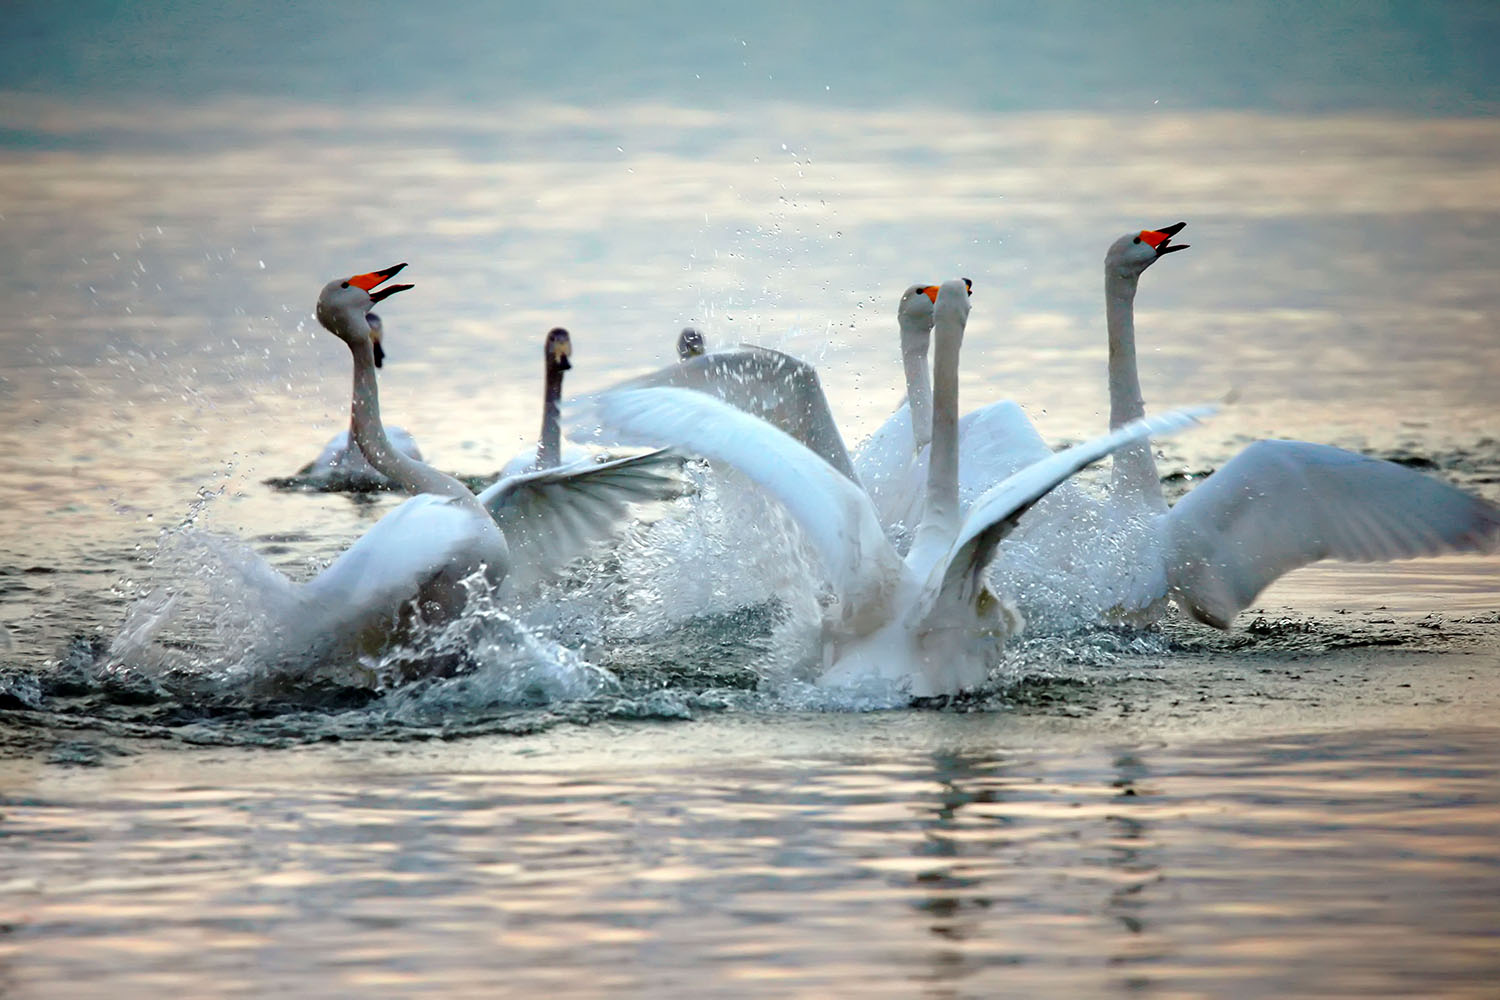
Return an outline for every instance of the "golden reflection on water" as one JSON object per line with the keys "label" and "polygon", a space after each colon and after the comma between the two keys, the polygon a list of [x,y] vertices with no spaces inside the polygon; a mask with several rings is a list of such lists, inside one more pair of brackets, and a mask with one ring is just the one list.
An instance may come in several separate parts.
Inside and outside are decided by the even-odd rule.
{"label": "golden reflection on water", "polygon": [[[15,995],[39,995],[65,981],[77,996],[132,996],[163,984],[189,995],[212,995],[226,974],[241,987],[287,981],[311,995],[418,985],[476,996],[496,987],[594,997],[624,990],[685,997],[727,987],[739,995],[910,994],[914,985],[962,995],[1033,994],[1091,996],[1131,989],[1161,996],[1393,994],[1480,997],[1499,970],[1491,943],[1500,878],[1492,848],[1500,807],[1495,731],[1385,732],[1202,745],[997,752],[998,724],[946,716],[922,721],[945,750],[918,751],[906,726],[884,751],[857,750],[889,722],[878,715],[858,718],[838,755],[713,759],[658,768],[602,766],[598,750],[552,758],[544,769],[463,770],[471,745],[426,775],[390,776],[367,758],[357,780],[299,779],[262,754],[255,778],[200,789],[132,782],[102,796],[87,790],[99,780],[83,774],[8,802],[1,853],[14,912],[0,950]],[[787,748],[830,736],[815,719]]]}

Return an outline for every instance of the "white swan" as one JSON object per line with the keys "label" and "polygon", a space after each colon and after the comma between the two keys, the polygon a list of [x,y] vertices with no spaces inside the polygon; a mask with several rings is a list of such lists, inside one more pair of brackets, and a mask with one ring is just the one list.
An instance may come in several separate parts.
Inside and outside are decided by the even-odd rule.
{"label": "white swan", "polygon": [[372,330],[366,318],[373,303],[413,286],[393,285],[374,290],[404,268],[405,264],[328,283],[319,295],[315,314],[321,324],[349,346],[353,361],[351,428],[357,446],[374,468],[399,488],[416,495],[386,515],[318,575],[295,590],[298,613],[287,616],[289,627],[280,634],[287,653],[309,653],[318,660],[333,652],[374,653],[384,648],[417,613],[429,620],[452,617],[462,610],[467,598],[461,581],[481,572],[491,585],[498,584],[510,566],[506,540],[485,507],[459,481],[395,449],[381,425]]}
{"label": "white swan", "polygon": [[544,390],[542,423],[538,443],[534,449],[524,449],[509,460],[499,473],[499,480],[538,470],[592,460],[595,456],[589,451],[571,442],[563,445],[559,420],[559,410],[564,372],[571,369],[572,344],[569,332],[559,327],[549,331],[544,342]]}
{"label": "white swan", "polygon": [[[1224,629],[1272,581],[1294,568],[1325,558],[1368,561],[1493,549],[1500,538],[1500,510],[1446,484],[1403,467],[1323,445],[1289,441],[1262,441],[1249,446],[1169,510],[1148,441],[1121,448],[1112,461],[1110,490],[1101,500],[1074,493],[1060,510],[1039,509],[996,562],[995,576],[1025,603],[1033,590],[1068,603],[1067,614],[1143,627],[1160,617],[1171,599],[1199,621]],[[1108,250],[1105,261],[1111,427],[1118,427],[1145,414],[1135,356],[1133,305],[1140,275],[1161,256],[1187,248],[1171,241],[1185,223],[1121,236]]]}
{"label": "white swan", "polygon": [[683,457],[666,450],[613,458],[562,441],[559,414],[563,373],[571,369],[572,343],[567,329],[553,328],[544,341],[544,390],[542,423],[536,452],[524,452],[512,459],[495,482],[478,494],[478,499],[503,530],[512,552],[513,567],[504,587],[509,594],[527,591],[543,579],[554,575],[606,537],[615,534],[627,517],[629,505],[670,500],[681,496],[689,486],[681,473]]}
{"label": "white swan", "polygon": [[802,528],[824,563],[837,600],[825,619],[823,684],[846,685],[877,679],[900,685],[915,697],[953,694],[983,685],[1001,640],[1018,626],[1017,618],[984,587],[983,574],[998,545],[1030,506],[1073,473],[1127,441],[1188,426],[1199,414],[1176,414],[1135,425],[1045,458],[984,494],[965,518],[959,513],[957,426],[958,358],[969,309],[967,289],[962,281],[949,281],[937,293],[932,453],[923,517],[910,552],[903,561],[884,535],[869,496],[845,475],[782,430],[706,394],[672,387],[618,390],[592,398],[579,416],[636,437],[668,442],[733,466],[780,500]]}
{"label": "white swan", "polygon": [[[1113,459],[1108,503],[1112,521],[1142,534],[1138,565],[1112,568],[1125,576],[1119,611],[1147,620],[1159,614],[1168,595],[1197,620],[1224,629],[1269,583],[1290,570],[1318,560],[1385,561],[1454,552],[1491,551],[1500,543],[1500,509],[1449,485],[1396,464],[1311,442],[1268,440],[1249,445],[1169,510],[1148,441],[1122,448]],[[1170,242],[1186,223],[1121,236],[1109,248],[1105,260],[1111,426],[1115,428],[1144,414],[1135,350],[1133,304],[1140,275],[1159,258],[1187,247]]]}
{"label": "white swan", "polygon": [[[300,485],[325,490],[361,492],[392,488],[390,481],[373,468],[354,444],[351,428],[341,431],[328,442],[317,457],[298,471],[293,479]],[[398,426],[389,426],[385,428],[387,438],[399,452],[419,461],[424,457],[410,432]],[[384,353],[382,345],[383,323],[378,315],[371,313],[367,317],[373,349],[375,367],[383,366]]]}
{"label": "white swan", "polygon": [[[855,470],[874,503],[881,523],[900,548],[904,547],[922,516],[931,437],[932,385],[928,356],[937,286],[912,285],[902,293],[897,312],[907,399],[864,443],[855,455]],[[958,422],[960,503],[965,508],[990,487],[1052,452],[1020,407],[1011,401],[1001,401],[966,413]],[[973,283],[963,279],[971,292]]]}
{"label": "white swan", "polygon": [[[416,495],[382,518],[313,580],[294,588],[280,636],[283,651],[319,660],[334,652],[373,653],[385,648],[419,614],[428,622],[455,617],[468,601],[462,582],[478,572],[492,588],[507,579],[557,567],[593,541],[616,530],[629,503],[681,495],[680,459],[662,451],[598,465],[546,470],[504,480],[475,497],[460,481],[398,451],[385,434],[380,417],[373,338],[366,317],[372,303],[413,286],[393,285],[374,290],[404,268],[404,264],[328,283],[320,294],[315,312],[320,323],[349,346],[353,360],[351,424],[356,444],[374,468],[401,489]],[[514,534],[513,550],[501,528]]]}

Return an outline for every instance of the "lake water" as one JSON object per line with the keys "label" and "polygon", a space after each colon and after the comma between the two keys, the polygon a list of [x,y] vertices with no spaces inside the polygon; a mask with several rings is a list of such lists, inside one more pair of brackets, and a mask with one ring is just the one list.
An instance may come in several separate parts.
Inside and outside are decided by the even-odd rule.
{"label": "lake water", "polygon": [[[570,395],[667,363],[681,325],[699,324],[713,345],[752,340],[813,359],[852,444],[900,400],[893,309],[903,286],[964,274],[976,282],[961,385],[965,406],[1012,397],[1058,442],[1094,433],[1106,422],[1100,259],[1117,234],[1186,219],[1189,249],[1150,269],[1137,302],[1144,393],[1153,408],[1233,397],[1208,428],[1161,443],[1163,473],[1205,473],[1262,436],[1322,441],[1393,458],[1500,501],[1500,342],[1496,335],[1500,158],[1494,16],[1484,4],[1386,5],[1377,14],[1160,6],[1150,12],[974,7],[957,30],[898,6],[769,7],[734,25],[681,10],[505,19],[468,7],[437,17],[387,4],[241,13],[20,5],[0,51],[0,494],[0,989],[12,996],[451,994],[808,995],[1491,996],[1500,973],[1500,727],[1500,558],[1299,570],[1274,586],[1227,636],[1174,620],[1144,634],[1035,630],[1009,652],[990,693],[955,711],[919,711],[826,697],[807,685],[817,568],[770,506],[719,509],[702,497],[616,554],[623,568],[476,624],[477,667],[466,675],[374,690],[350,680],[269,694],[236,671],[236,573],[259,558],[304,579],[399,501],[272,490],[347,422],[348,355],[309,315],[324,280],[405,260],[416,289],[387,303],[383,406],[444,470],[490,474],[536,433],[542,335],[562,323],[575,337]],[[747,548],[735,516],[764,525]],[[330,66],[326,38],[353,54]]]}

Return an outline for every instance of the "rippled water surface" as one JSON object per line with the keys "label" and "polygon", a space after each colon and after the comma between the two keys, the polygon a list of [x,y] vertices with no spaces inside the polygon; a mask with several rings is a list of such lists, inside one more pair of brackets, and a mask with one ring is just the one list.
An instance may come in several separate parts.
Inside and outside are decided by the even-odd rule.
{"label": "rippled water surface", "polygon": [[356,753],[311,749],[274,760],[221,753],[109,774],[10,776],[0,853],[9,912],[0,951],[8,995],[39,996],[63,982],[71,996],[401,995],[416,988],[453,995],[810,996],[836,994],[967,996],[1492,995],[1500,865],[1493,848],[1500,803],[1495,730],[1386,731],[1175,746],[1084,746],[1056,732],[1045,747],[1028,745],[1005,716],[761,717],[645,733],[637,726],[592,730],[518,752],[512,741]]}
{"label": "rippled water surface", "polygon": [[757,341],[814,360],[850,444],[872,431],[901,397],[893,310],[903,286],[965,274],[976,286],[961,376],[964,407],[1012,397],[1059,443],[1098,431],[1107,419],[1100,259],[1118,234],[1186,219],[1189,249],[1151,268],[1136,302],[1142,381],[1151,408],[1229,399],[1212,425],[1158,445],[1171,496],[1264,436],[1318,440],[1384,457],[1500,501],[1498,17],[1486,4],[1285,5],[971,6],[956,24],[893,4],[763,5],[734,19],[670,5],[612,13],[563,3],[538,18],[461,3],[445,13],[393,4],[205,7],[17,4],[0,45],[0,944],[0,993],[39,996],[622,995],[1493,996],[1500,977],[1500,558],[1455,557],[1386,566],[1316,565],[1282,579],[1225,636],[1173,618],[1141,634],[1034,622],[979,697],[939,711],[813,689],[820,571],[791,525],[767,503],[716,480],[528,607],[486,607],[418,650],[432,677],[359,662],[302,683],[245,666],[255,572],[307,579],[400,500],[275,490],[347,422],[348,354],[309,315],[324,280],[405,260],[416,289],[385,304],[384,408],[442,469],[483,478],[535,436],[542,335],[562,323],[576,344],[567,393],[591,391],[668,362],[679,327],[696,323],[714,346]]}

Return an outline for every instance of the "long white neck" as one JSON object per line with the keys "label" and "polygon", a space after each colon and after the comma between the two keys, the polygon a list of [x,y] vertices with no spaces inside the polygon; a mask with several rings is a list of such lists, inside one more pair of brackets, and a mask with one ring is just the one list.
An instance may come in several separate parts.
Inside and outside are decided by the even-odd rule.
{"label": "long white neck", "polygon": [[545,383],[542,422],[537,455],[537,465],[539,469],[553,468],[561,464],[560,400],[564,371],[549,357],[545,363]]}
{"label": "long white neck", "polygon": [[[1138,376],[1133,317],[1133,304],[1139,276],[1123,277],[1107,266],[1105,284],[1109,356],[1110,428],[1116,429],[1145,415],[1145,407]],[[1117,495],[1139,497],[1150,506],[1166,509],[1158,472],[1148,439],[1124,446],[1115,452],[1112,459],[1112,490]]]}
{"label": "long white neck", "polygon": [[[950,310],[941,310],[934,327],[931,434],[927,489],[922,519],[912,546],[913,552],[933,546],[940,550],[950,545],[959,528],[958,480],[958,428],[959,358],[964,331],[963,323]],[[916,410],[914,406],[913,416],[915,428]]]}
{"label": "long white neck", "polygon": [[372,347],[367,337],[351,345],[353,361],[353,387],[351,409],[351,428],[355,441],[369,464],[403,490],[413,495],[427,493],[472,500],[473,496],[461,483],[431,467],[404,454],[393,446],[386,435],[381,421],[376,371]]}
{"label": "long white neck", "polygon": [[932,383],[928,367],[928,353],[931,331],[924,325],[919,325],[902,317],[900,321],[901,331],[901,347],[909,411],[914,438],[914,450],[919,451],[931,441],[933,401]]}

